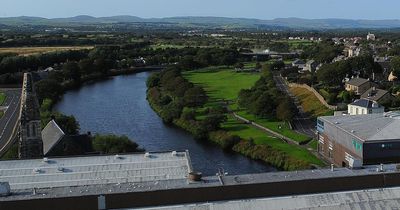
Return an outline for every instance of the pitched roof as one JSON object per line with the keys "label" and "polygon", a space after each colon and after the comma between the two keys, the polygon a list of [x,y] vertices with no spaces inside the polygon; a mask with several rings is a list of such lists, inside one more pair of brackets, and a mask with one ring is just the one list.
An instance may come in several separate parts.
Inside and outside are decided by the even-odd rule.
{"label": "pitched roof", "polygon": [[57,124],[54,120],[51,120],[42,131],[43,151],[45,156],[64,136],[65,136],[65,134],[62,130]]}
{"label": "pitched roof", "polygon": [[304,61],[300,59],[296,59],[295,62],[294,60],[292,64],[297,65],[305,64],[305,62]]}
{"label": "pitched roof", "polygon": [[350,80],[345,84],[347,84],[355,86],[359,86],[368,82],[370,81],[368,79],[360,78],[354,78]]}
{"label": "pitched roof", "polygon": [[396,140],[400,140],[400,129],[398,129],[400,126],[400,113],[392,112],[381,114],[355,115],[335,116],[325,116],[318,118],[324,120],[341,129],[355,136],[364,141],[375,141]]}
{"label": "pitched roof", "polygon": [[367,99],[375,101],[379,101],[382,97],[389,93],[389,92],[385,90],[372,87],[363,94],[362,93],[361,98]]}
{"label": "pitched roof", "polygon": [[350,105],[362,107],[367,108],[379,108],[383,107],[374,101],[366,99],[360,99],[358,100],[357,100],[350,104]]}

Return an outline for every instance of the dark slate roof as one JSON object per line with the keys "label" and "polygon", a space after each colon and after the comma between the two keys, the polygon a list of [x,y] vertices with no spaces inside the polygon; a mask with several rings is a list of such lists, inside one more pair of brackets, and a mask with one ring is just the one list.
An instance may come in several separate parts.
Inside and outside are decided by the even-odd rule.
{"label": "dark slate roof", "polygon": [[360,99],[355,101],[354,102],[350,104],[352,105],[366,108],[380,108],[381,106],[377,103],[373,101],[366,99]]}
{"label": "dark slate roof", "polygon": [[375,101],[379,101],[382,97],[389,93],[389,92],[385,90],[372,87],[363,94],[362,93],[361,98],[367,99]]}
{"label": "dark slate roof", "polygon": [[294,60],[292,64],[297,65],[305,64],[305,62],[304,61],[300,59],[296,59],[295,62]]}
{"label": "dark slate roof", "polygon": [[54,120],[51,120],[42,131],[43,149],[44,155],[46,155],[65,135],[65,134],[62,130],[57,124]]}
{"label": "dark slate roof", "polygon": [[365,83],[369,82],[369,81],[368,79],[360,78],[354,78],[350,80],[347,82],[347,84],[355,86],[359,86]]}

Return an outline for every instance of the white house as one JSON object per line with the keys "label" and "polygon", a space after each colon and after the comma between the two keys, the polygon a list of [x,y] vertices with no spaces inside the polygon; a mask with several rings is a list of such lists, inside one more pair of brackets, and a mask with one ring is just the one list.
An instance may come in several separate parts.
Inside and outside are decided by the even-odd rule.
{"label": "white house", "polygon": [[348,113],[351,115],[358,115],[371,114],[384,113],[384,107],[373,101],[366,99],[359,99],[348,105]]}

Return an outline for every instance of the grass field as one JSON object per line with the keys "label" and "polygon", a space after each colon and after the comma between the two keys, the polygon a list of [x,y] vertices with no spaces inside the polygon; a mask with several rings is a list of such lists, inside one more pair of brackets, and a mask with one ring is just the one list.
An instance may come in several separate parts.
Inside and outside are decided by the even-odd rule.
{"label": "grass field", "polygon": [[76,50],[88,49],[92,49],[94,47],[90,46],[65,46],[61,47],[20,47],[4,48],[0,48],[0,53],[15,53],[19,55],[25,56],[30,55],[44,53],[59,51]]}
{"label": "grass field", "polygon": [[0,92],[0,106],[3,105],[4,102],[6,98],[6,95],[2,92]]}
{"label": "grass field", "polygon": [[260,77],[260,75],[256,73],[235,73],[232,69],[224,68],[220,68],[222,69],[214,70],[206,69],[194,71],[186,72],[184,75],[187,79],[194,83],[202,86],[208,93],[209,97],[213,100],[223,99],[228,100],[236,100],[241,89],[246,89],[252,87],[255,83]]}
{"label": "grass field", "polygon": [[315,117],[327,115],[332,115],[333,111],[324,106],[312,92],[304,88],[300,87],[291,87],[290,90],[300,101],[304,111],[308,113],[313,117]]}
{"label": "grass field", "polygon": [[[205,69],[201,70],[187,72],[183,75],[192,82],[202,86],[207,92],[210,97],[210,102],[205,106],[211,106],[221,100],[221,99],[233,101],[233,105],[229,106],[233,108],[237,107],[235,103],[240,90],[252,87],[256,81],[260,78],[260,74],[250,73],[238,73],[226,68],[222,68],[218,70]],[[228,116],[228,121],[223,123],[222,128],[229,132],[230,134],[239,136],[245,139],[254,139],[256,144],[265,144],[284,152],[300,160],[303,160],[316,165],[322,165],[321,161],[305,149],[299,146],[288,144],[275,137],[270,136],[266,133],[250,125],[242,123],[231,116]],[[262,119],[256,119],[244,113],[240,113],[252,119],[256,122],[268,127],[273,130],[279,130],[278,126],[283,122],[272,122]],[[305,140],[307,137],[299,135],[288,128],[288,125],[283,123],[285,125],[283,129],[279,131],[288,136],[294,135],[299,141]],[[198,118],[202,118],[204,116],[198,116]]]}

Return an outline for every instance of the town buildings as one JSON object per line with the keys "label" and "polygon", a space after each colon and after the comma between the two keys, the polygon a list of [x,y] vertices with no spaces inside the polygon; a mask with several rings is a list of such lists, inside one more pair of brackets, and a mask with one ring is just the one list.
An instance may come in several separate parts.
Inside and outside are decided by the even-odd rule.
{"label": "town buildings", "polygon": [[351,115],[357,115],[370,114],[383,113],[384,111],[384,107],[374,101],[366,99],[359,99],[348,105],[348,114]]}
{"label": "town buildings", "polygon": [[370,80],[362,78],[354,78],[345,83],[345,87],[346,91],[353,92],[357,95],[360,95],[364,93],[369,89],[375,85],[370,81]]}

